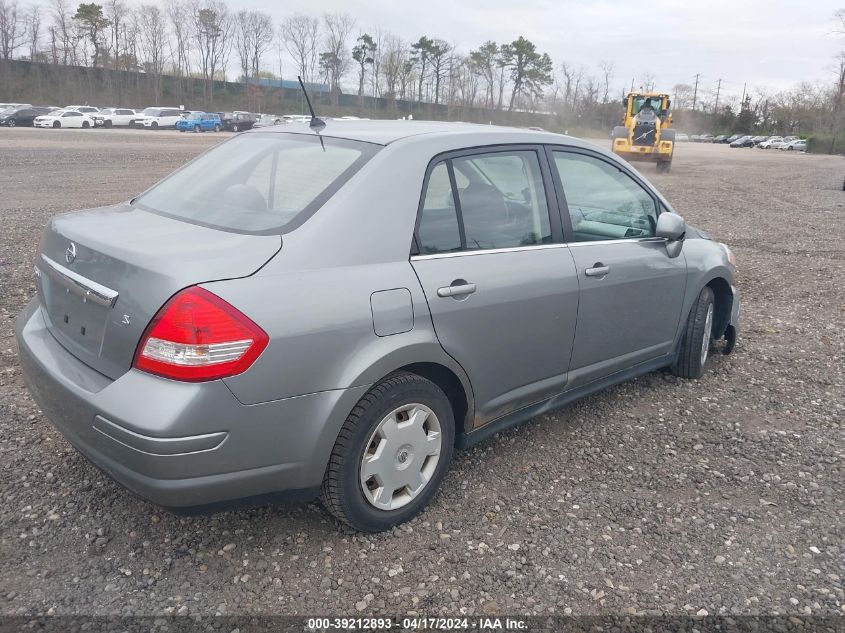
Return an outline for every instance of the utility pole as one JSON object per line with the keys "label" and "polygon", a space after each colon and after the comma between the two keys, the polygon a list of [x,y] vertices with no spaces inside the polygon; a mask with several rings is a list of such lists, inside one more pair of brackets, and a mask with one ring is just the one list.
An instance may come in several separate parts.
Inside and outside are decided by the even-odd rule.
{"label": "utility pole", "polygon": [[693,97],[692,110],[695,111],[695,108],[697,100],[697,92],[700,76],[700,74],[696,73],[695,78],[694,95]]}
{"label": "utility pole", "polygon": [[746,83],[743,84],[743,89],[741,103],[741,109],[744,107],[746,94]]}
{"label": "utility pole", "polygon": [[718,106],[720,93],[720,89],[722,80],[720,77],[717,84],[717,88],[715,100],[714,113],[715,111],[718,115]]}
{"label": "utility pole", "polygon": [[630,93],[634,91],[634,86],[635,78],[632,77]]}

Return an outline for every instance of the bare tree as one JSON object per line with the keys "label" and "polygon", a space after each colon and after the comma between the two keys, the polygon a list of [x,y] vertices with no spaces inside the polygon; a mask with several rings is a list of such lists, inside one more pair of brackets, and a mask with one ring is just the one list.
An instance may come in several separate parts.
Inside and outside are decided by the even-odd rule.
{"label": "bare tree", "polygon": [[24,43],[26,35],[25,22],[22,14],[19,16],[18,9],[17,0],[0,0],[0,57],[6,60],[10,59],[18,48]]}
{"label": "bare tree", "polygon": [[27,39],[29,50],[29,57],[30,61],[40,61],[41,54],[39,48],[41,36],[41,18],[40,7],[37,5],[33,5],[26,14],[25,18],[26,22],[26,27]]}
{"label": "bare tree", "polygon": [[190,74],[190,55],[192,48],[191,28],[192,29],[191,9],[180,0],[169,0],[165,6],[165,10],[174,37],[170,40],[171,46],[171,52],[170,56],[173,62],[176,73],[179,78]]}
{"label": "bare tree", "polygon": [[[57,42],[53,49],[61,49],[62,65],[77,64],[77,60],[76,45],[71,10],[69,6],[69,0],[52,0],[53,18],[53,29],[54,41]],[[58,55],[54,53],[55,60],[58,60]]]}
{"label": "bare tree", "polygon": [[168,40],[164,13],[157,5],[142,5],[138,13],[138,20],[140,47],[142,54],[143,64],[148,74],[152,76],[154,83],[154,94],[155,104],[158,105],[161,97],[161,77],[166,61],[166,53]]}
{"label": "bare tree", "polygon": [[598,65],[602,73],[602,82],[601,86],[602,96],[601,102],[605,104],[609,101],[610,86],[614,73],[614,63],[611,61],[603,61]]}
{"label": "bare tree", "polygon": [[245,10],[241,10],[234,16],[235,28],[235,47],[240,63],[241,79],[245,86],[249,83],[250,69],[250,56],[252,48],[251,43],[252,30],[251,24],[253,12]]}
{"label": "bare tree", "polygon": [[213,97],[214,81],[220,71],[225,72],[225,63],[231,48],[231,41],[232,19],[225,4],[219,0],[208,0],[205,4],[195,9],[193,15],[194,38],[196,39],[204,85],[204,97],[209,108],[213,105]]}
{"label": "bare tree", "polygon": [[317,72],[317,55],[319,32],[319,22],[318,18],[301,14],[297,14],[284,19],[280,26],[280,35],[283,46],[296,64],[297,73],[306,82],[314,82]]}
{"label": "bare tree", "polygon": [[403,66],[407,60],[407,47],[400,38],[392,35],[387,35],[383,37],[382,45],[381,60],[382,75],[384,79],[384,95],[393,102],[399,95],[399,81]]}
{"label": "bare tree", "polygon": [[109,51],[112,61],[112,67],[116,69],[119,68],[120,58],[125,40],[125,22],[129,9],[123,0],[107,0],[105,7],[105,17],[110,22],[109,29]]}
{"label": "bare tree", "polygon": [[348,14],[338,13],[330,14],[326,13],[323,20],[325,28],[324,41],[324,51],[320,56],[321,64],[327,77],[332,97],[332,103],[337,105],[341,89],[340,85],[344,76],[348,71],[352,62],[347,43],[355,24],[354,18]]}

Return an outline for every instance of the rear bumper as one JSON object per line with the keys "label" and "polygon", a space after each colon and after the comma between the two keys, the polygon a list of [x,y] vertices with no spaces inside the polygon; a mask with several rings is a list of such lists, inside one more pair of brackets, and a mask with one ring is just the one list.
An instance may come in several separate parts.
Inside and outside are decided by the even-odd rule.
{"label": "rear bumper", "polygon": [[178,508],[195,507],[288,491],[315,490],[320,484],[333,445],[343,421],[368,387],[322,392],[254,405],[242,405],[221,380],[202,383],[179,383],[132,370],[113,381],[88,367],[65,350],[48,331],[36,299],[17,317],[16,332],[20,361],[27,387],[49,420],[82,454],[126,488],[158,505]]}
{"label": "rear bumper", "polygon": [[649,161],[656,162],[671,159],[673,152],[674,143],[670,141],[660,141],[657,146],[641,146],[628,144],[627,139],[615,139],[613,147],[613,152],[629,161]]}

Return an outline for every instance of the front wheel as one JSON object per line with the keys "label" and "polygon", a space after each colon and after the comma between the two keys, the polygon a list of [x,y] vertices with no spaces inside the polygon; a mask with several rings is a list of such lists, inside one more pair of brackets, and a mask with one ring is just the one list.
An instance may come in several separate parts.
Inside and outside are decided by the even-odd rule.
{"label": "front wheel", "polygon": [[113,122],[110,120],[105,120],[104,123],[104,127],[109,128],[110,128],[113,126]]}
{"label": "front wheel", "polygon": [[237,132],[239,131],[239,127],[238,124],[233,124],[232,126],[232,130],[233,132]]}
{"label": "front wheel", "polygon": [[52,127],[55,128],[61,128],[61,122],[57,121],[54,121]]}
{"label": "front wheel", "polygon": [[443,391],[431,381],[412,373],[397,373],[389,376],[365,394],[349,415],[336,440],[322,484],[321,499],[324,506],[338,519],[359,531],[376,532],[387,530],[416,516],[434,496],[448,469],[454,447],[455,425],[451,405]]}
{"label": "front wheel", "polygon": [[193,129],[194,134],[195,133],[199,133],[201,130],[200,126],[199,125],[195,125]]}
{"label": "front wheel", "polygon": [[714,314],[714,295],[711,288],[705,286],[700,293],[692,307],[685,326],[678,355],[671,368],[672,373],[683,378],[700,378],[703,373],[711,344]]}
{"label": "front wheel", "polygon": [[215,124],[214,128],[214,132],[219,132],[221,131],[221,127],[219,124]]}
{"label": "front wheel", "polygon": [[83,121],[82,123],[82,127],[83,129],[87,129],[91,126],[90,125],[87,121]]}
{"label": "front wheel", "polygon": [[159,126],[157,122],[155,121],[153,121],[150,127],[154,129],[157,129]]}
{"label": "front wheel", "polygon": [[671,159],[663,161],[658,161],[656,165],[656,169],[658,173],[668,173],[671,168]]}
{"label": "front wheel", "polygon": [[10,118],[12,119],[9,119],[8,124],[9,127],[14,127],[16,126],[16,122],[14,118]]}

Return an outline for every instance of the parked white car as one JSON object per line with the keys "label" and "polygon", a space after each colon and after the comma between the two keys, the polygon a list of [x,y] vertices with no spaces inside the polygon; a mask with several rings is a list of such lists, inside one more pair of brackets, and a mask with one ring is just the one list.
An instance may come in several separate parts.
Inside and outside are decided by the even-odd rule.
{"label": "parked white car", "polygon": [[170,128],[175,129],[176,122],[180,120],[184,112],[177,108],[153,107],[145,109],[141,115],[135,119],[135,126],[149,128],[147,129]]}
{"label": "parked white car", "polygon": [[758,144],[757,147],[761,149],[771,149],[778,148],[782,147],[786,143],[783,137],[779,136],[773,136],[768,139]]}
{"label": "parked white car", "polygon": [[66,106],[62,109],[68,111],[72,110],[77,111],[90,116],[98,112],[99,112],[99,108],[91,106],[85,105],[69,105],[71,106]]}
{"label": "parked white car", "polygon": [[58,110],[35,118],[33,121],[33,127],[52,128],[94,128],[94,120],[87,114],[74,110]]}
{"label": "parked white car", "polygon": [[124,108],[105,108],[92,116],[97,127],[104,127],[133,126],[138,116],[134,109]]}
{"label": "parked white car", "polygon": [[798,151],[807,151],[807,145],[805,140],[797,139],[787,143],[787,144],[780,148],[781,150]]}

